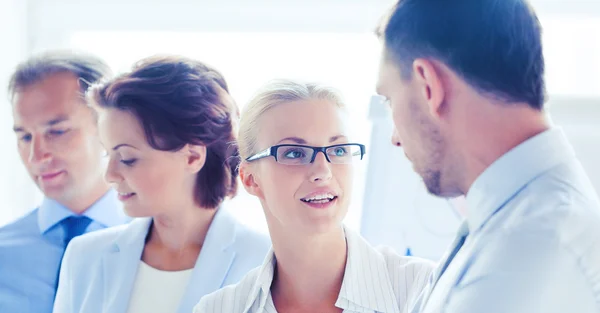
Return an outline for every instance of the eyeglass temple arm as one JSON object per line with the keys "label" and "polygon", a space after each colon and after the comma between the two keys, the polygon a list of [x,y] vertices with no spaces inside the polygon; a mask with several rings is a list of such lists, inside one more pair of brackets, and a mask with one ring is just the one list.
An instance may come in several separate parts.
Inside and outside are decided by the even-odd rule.
{"label": "eyeglass temple arm", "polygon": [[252,156],[247,158],[246,161],[252,161],[272,155],[271,154],[271,148],[267,148],[269,149],[263,150],[263,151],[256,154]]}

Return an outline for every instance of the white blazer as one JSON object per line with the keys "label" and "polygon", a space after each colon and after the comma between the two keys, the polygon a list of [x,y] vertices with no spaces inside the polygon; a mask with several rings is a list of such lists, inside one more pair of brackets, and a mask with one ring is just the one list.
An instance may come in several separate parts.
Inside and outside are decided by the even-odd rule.
{"label": "white blazer", "polygon": [[[91,233],[73,239],[67,248],[62,264],[58,288],[53,313],[126,313],[144,246],[152,218],[139,218],[128,224]],[[219,208],[211,224],[179,307],[178,313],[190,313],[201,297],[227,285],[238,282],[247,272],[261,264],[271,245],[267,236],[253,231],[241,224],[224,208]]]}

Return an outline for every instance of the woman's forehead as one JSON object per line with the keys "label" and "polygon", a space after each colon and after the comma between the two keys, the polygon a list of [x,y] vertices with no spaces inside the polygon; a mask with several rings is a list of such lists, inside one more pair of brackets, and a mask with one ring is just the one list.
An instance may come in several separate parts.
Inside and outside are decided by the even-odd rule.
{"label": "woman's forehead", "polygon": [[274,145],[286,138],[298,138],[307,143],[313,142],[313,144],[327,142],[333,137],[340,136],[348,137],[348,117],[345,111],[334,103],[327,100],[309,100],[287,103],[276,106],[267,111],[262,115],[258,124],[260,129],[258,136],[259,143],[270,145]]}

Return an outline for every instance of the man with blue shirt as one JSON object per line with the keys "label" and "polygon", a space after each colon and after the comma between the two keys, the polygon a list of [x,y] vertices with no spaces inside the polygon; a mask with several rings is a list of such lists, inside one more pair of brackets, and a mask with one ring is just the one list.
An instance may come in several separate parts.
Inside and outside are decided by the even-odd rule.
{"label": "man with blue shirt", "polygon": [[393,144],[402,147],[431,194],[443,197],[467,196],[466,218],[455,240],[420,296],[409,304],[411,313],[566,313],[600,313],[600,205],[597,195],[562,130],[552,125],[544,109],[545,98],[544,65],[540,23],[526,0],[400,0],[392,9],[378,32],[384,46],[377,91],[389,101],[395,126]]}
{"label": "man with blue shirt", "polygon": [[16,221],[0,229],[0,312],[39,313],[51,313],[62,256],[68,243],[73,237],[89,232],[122,224],[128,221],[114,191],[110,190],[103,177],[103,160],[104,150],[98,139],[94,112],[85,102],[84,94],[90,83],[96,82],[110,73],[107,65],[93,56],[55,51],[34,57],[19,65],[10,80],[9,91],[12,101],[15,134],[18,138],[18,151],[27,170],[45,197],[40,207]]}

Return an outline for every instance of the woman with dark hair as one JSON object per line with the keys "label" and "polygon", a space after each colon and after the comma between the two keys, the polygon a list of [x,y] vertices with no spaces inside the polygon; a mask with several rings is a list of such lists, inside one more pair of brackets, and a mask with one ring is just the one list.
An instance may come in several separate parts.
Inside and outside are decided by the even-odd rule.
{"label": "woman with dark hair", "polygon": [[99,136],[109,156],[106,178],[118,192],[127,214],[137,218],[131,224],[79,237],[69,244],[63,260],[54,312],[65,313],[86,312],[136,313],[169,312],[190,312],[199,298],[222,287],[236,282],[247,272],[261,263],[270,246],[268,238],[252,231],[239,223],[222,205],[223,200],[236,194],[239,158],[235,137],[235,127],[239,112],[228,92],[227,84],[220,73],[201,63],[180,57],[154,57],[140,61],[131,72],[92,88],[87,94],[98,115]]}

